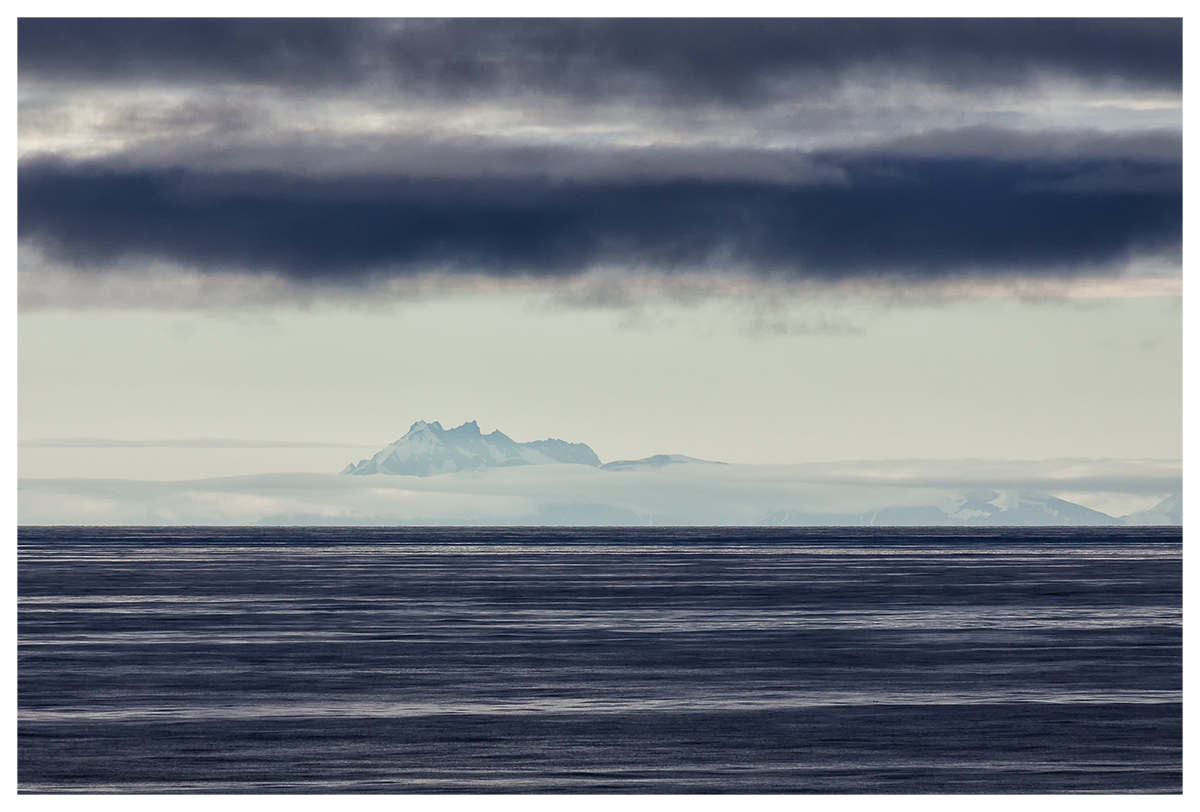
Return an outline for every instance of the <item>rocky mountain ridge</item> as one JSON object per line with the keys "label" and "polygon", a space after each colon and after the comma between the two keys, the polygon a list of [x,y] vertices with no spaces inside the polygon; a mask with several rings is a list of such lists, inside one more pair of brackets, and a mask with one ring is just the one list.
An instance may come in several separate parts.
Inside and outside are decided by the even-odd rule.
{"label": "rocky mountain ridge", "polygon": [[620,460],[604,464],[586,443],[571,443],[552,438],[519,444],[498,430],[483,434],[474,420],[451,429],[444,429],[439,422],[417,421],[405,435],[370,458],[348,466],[340,473],[354,475],[386,474],[390,475],[427,476],[492,468],[547,464],[579,464],[611,471],[654,469],[669,465],[700,464],[722,464],[680,455],[658,455],[638,460]]}
{"label": "rocky mountain ridge", "polygon": [[577,464],[599,467],[602,463],[589,446],[555,439],[518,443],[498,430],[483,435],[475,421],[470,421],[452,429],[443,429],[439,422],[417,421],[403,437],[386,447],[369,459],[348,466],[340,473],[355,475],[381,474],[423,476],[457,472],[482,470],[487,468],[556,463]]}

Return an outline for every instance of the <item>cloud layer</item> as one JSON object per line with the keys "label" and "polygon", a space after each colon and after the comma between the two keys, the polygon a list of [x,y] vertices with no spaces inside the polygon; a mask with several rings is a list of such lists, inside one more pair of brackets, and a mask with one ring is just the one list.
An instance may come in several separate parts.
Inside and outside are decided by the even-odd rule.
{"label": "cloud layer", "polygon": [[666,275],[731,272],[749,278],[830,283],[877,279],[900,283],[1005,276],[1060,278],[1119,275],[1131,262],[1177,263],[1182,238],[1181,23],[1177,20],[47,20],[19,22],[20,121],[19,234],[25,248],[85,278],[154,262],[214,274],[277,278],[293,286],[357,290],[382,281],[441,274],[556,284],[593,271],[615,269]]}
{"label": "cloud layer", "polygon": [[19,520],[22,524],[300,524],[545,525],[566,524],[731,526],[767,523],[859,523],[890,510],[892,518],[879,523],[928,524],[927,506],[950,512],[982,491],[1015,501],[1022,494],[1058,495],[1120,515],[1148,508],[1181,487],[1178,461],[1142,460],[1054,460],[1035,462],[925,461],[754,466],[679,465],[648,472],[611,472],[578,465],[532,466],[429,477],[282,474],[171,482],[83,479],[25,479],[20,481]]}

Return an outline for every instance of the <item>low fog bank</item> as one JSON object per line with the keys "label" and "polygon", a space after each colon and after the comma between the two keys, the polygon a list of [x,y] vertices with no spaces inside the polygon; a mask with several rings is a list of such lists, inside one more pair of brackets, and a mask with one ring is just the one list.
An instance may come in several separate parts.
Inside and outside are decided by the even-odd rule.
{"label": "low fog bank", "polygon": [[1181,462],[1158,460],[1061,460],[1031,462],[987,461],[902,461],[774,465],[674,465],[651,471],[604,471],[581,465],[542,465],[425,477],[376,475],[274,474],[169,482],[99,479],[20,479],[17,504],[20,525],[622,525],[626,526],[667,525],[1036,525],[1181,524]]}

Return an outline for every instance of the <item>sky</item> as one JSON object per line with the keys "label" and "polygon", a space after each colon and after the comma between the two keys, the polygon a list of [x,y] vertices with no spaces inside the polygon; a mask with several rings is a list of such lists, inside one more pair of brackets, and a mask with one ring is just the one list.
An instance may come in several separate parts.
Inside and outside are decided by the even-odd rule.
{"label": "sky", "polygon": [[673,453],[730,462],[784,464],[858,460],[1179,459],[1182,455],[1182,27],[1179,19],[870,19],[20,20],[18,27],[18,460],[20,476],[178,479],[287,471],[335,472],[400,437],[417,419],[501,430],[519,442],[553,437],[590,444],[604,461]]}

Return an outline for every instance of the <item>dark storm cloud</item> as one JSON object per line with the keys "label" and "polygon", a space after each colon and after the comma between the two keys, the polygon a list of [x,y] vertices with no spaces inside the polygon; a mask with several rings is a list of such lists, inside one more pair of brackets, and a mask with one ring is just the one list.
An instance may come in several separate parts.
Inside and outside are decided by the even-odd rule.
{"label": "dark storm cloud", "polygon": [[[140,259],[343,285],[430,272],[561,277],[605,267],[676,272],[731,269],[787,278],[838,280],[876,275],[924,279],[975,273],[1085,274],[1145,253],[1177,252],[1181,237],[1181,141],[1170,100],[1116,87],[1179,90],[1182,44],[1180,20],[993,19],[217,20],[33,20],[18,22],[24,160],[19,170],[19,235],[50,260],[97,271]],[[1091,83],[1088,91],[1052,80],[1065,76]],[[168,92],[138,92],[155,82],[173,85]]]}
{"label": "dark storm cloud", "polygon": [[182,170],[134,170],[46,162],[25,164],[19,171],[19,234],[22,239],[78,266],[103,267],[134,258],[163,259],[205,269],[273,271],[292,279],[340,284],[434,270],[509,275],[564,276],[608,264],[670,271],[738,267],[790,277],[831,280],[880,275],[902,278],[936,278],[966,273],[1013,272],[1061,274],[1091,269],[1141,253],[1176,249],[1182,237],[1180,164],[1118,160],[1034,161],[861,156],[841,161],[842,183],[802,184],[701,180],[551,183],[534,179],[426,180],[398,177],[307,179],[264,173],[221,174]]}
{"label": "dark storm cloud", "polygon": [[1169,165],[1179,164],[1183,157],[1183,140],[1181,131],[1168,129],[1127,132],[1109,132],[1092,129],[1062,129],[1047,131],[1018,131],[990,125],[979,125],[950,129],[939,129],[892,139],[857,149],[844,151],[845,155],[864,154],[886,155],[893,158],[987,158],[997,160],[1085,161],[1125,161]]}
{"label": "dark storm cloud", "polygon": [[356,21],[289,19],[131,19],[125,18],[69,19],[29,18],[18,20],[18,66],[21,77],[51,77],[81,80],[223,80],[306,85],[352,81],[361,75],[363,48],[371,29]]}
{"label": "dark storm cloud", "polygon": [[1176,19],[469,19],[412,21],[245,19],[22,19],[17,32],[21,79],[52,78],[82,81],[254,82],[296,87],[394,84],[403,91],[426,94],[520,93],[534,90],[589,100],[609,96],[666,95],[677,101],[749,102],[762,97],[775,79],[793,77],[817,91],[859,68],[874,69],[884,76],[924,80],[957,87],[1024,85],[1044,72],[1066,73],[1091,81],[1115,80],[1179,90],[1182,76],[1182,23]]}

